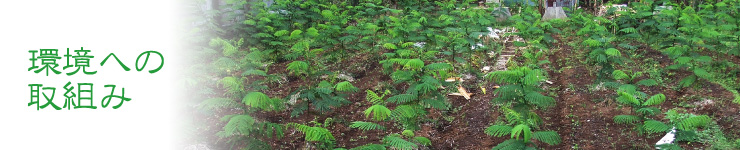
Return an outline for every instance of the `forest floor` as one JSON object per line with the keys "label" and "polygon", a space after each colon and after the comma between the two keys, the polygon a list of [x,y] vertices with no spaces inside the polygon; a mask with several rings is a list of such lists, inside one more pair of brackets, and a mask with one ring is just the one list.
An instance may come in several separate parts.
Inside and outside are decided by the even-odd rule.
{"label": "forest floor", "polygon": [[[551,52],[546,57],[551,63],[540,66],[547,71],[551,84],[544,84],[545,89],[555,95],[557,106],[537,111],[544,121],[543,129],[556,131],[562,136],[563,143],[552,146],[542,143],[535,143],[545,149],[653,149],[653,145],[664,135],[660,134],[640,135],[629,126],[615,123],[612,118],[616,115],[633,113],[629,107],[623,107],[616,103],[614,90],[608,89],[596,83],[595,67],[585,64],[586,51],[573,49],[568,43],[572,37],[560,37],[556,35],[557,43],[550,48]],[[460,96],[448,96],[448,102],[452,105],[451,110],[444,111],[429,109],[428,121],[423,119],[420,130],[416,131],[417,136],[427,137],[433,142],[429,149],[444,150],[453,149],[476,150],[489,149],[510,137],[493,137],[485,134],[484,130],[497,120],[504,120],[496,105],[490,102],[495,96],[493,87],[496,83],[486,82],[481,79],[464,81],[463,85],[483,85],[487,90],[486,95],[478,88],[468,88],[468,92],[475,94],[468,100]],[[251,114],[257,118],[265,118],[272,123],[307,123],[313,121],[322,122],[330,116],[334,121],[328,128],[335,137],[337,147],[351,148],[371,143],[380,143],[382,137],[391,133],[399,133],[403,130],[392,122],[380,122],[389,129],[382,131],[364,131],[349,128],[349,124],[354,121],[369,121],[362,112],[371,104],[365,100],[365,90],[376,90],[381,86],[393,83],[390,77],[382,73],[380,65],[372,56],[357,55],[342,62],[347,66],[332,65],[331,71],[346,71],[356,79],[353,83],[360,90],[346,97],[352,103],[324,114],[308,113],[295,117],[290,117],[290,110],[274,113],[257,113]],[[698,87],[692,87],[676,90],[669,87],[676,87],[676,82],[668,82],[667,85],[647,87],[640,86],[640,90],[650,95],[664,93],[667,99],[659,108],[664,112],[672,108],[684,109],[687,113],[706,114],[714,119],[726,135],[736,137],[740,134],[739,105],[731,103],[733,95],[718,85],[706,81]],[[221,116],[240,113],[240,109],[232,111],[223,111],[216,115],[196,115],[196,118],[202,118],[210,125],[198,135],[209,136],[212,143],[217,143],[214,149],[237,149],[244,144],[230,145],[214,136],[226,123],[219,120]],[[302,133],[287,129],[283,138],[263,139],[277,149],[303,149],[306,145]],[[289,77],[287,83],[267,85],[271,91],[264,93],[272,97],[289,97],[291,92],[302,86],[312,86],[318,82]],[[639,45],[638,52],[646,58],[653,58],[650,62],[642,60],[633,60],[635,64],[654,63],[666,68],[672,61],[668,57],[644,44]],[[287,74],[285,67],[288,62],[272,64],[267,74]],[[672,81],[676,81],[691,74],[687,71],[677,71],[674,75],[666,77]],[[702,149],[707,146],[697,142],[689,144],[682,144],[683,148]],[[405,89],[404,85],[396,85],[398,89]],[[663,118],[664,114],[660,114],[655,118]]]}

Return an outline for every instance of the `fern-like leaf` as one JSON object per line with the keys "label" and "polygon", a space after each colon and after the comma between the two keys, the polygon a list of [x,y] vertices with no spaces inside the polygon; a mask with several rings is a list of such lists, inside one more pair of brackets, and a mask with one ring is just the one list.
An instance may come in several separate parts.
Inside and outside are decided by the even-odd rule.
{"label": "fern-like leaf", "polygon": [[633,95],[626,92],[620,92],[622,91],[618,92],[619,96],[617,99],[617,101],[624,104],[628,104],[636,106],[638,106],[640,105],[640,101],[635,97]]}
{"label": "fern-like leaf", "polygon": [[341,92],[357,92],[359,89],[354,86],[349,82],[348,81],[345,81],[337,83],[335,87],[336,91]]}
{"label": "fern-like leaf", "polygon": [[415,73],[414,71],[402,70],[396,70],[398,71],[394,71],[391,75],[391,79],[392,79],[397,82],[412,80],[414,79],[414,75]]}
{"label": "fern-like leaf", "polygon": [[289,38],[292,39],[296,39],[300,37],[300,35],[304,32],[300,30],[293,30],[291,33]]}
{"label": "fern-like leaf", "polygon": [[513,128],[509,126],[496,125],[492,125],[485,129],[484,133],[491,136],[500,137],[510,134]]}
{"label": "fern-like leaf", "polygon": [[637,92],[637,87],[633,85],[629,84],[623,84],[619,86],[617,90],[618,94],[620,92],[624,92],[628,94],[633,94]]}
{"label": "fern-like leaf", "polygon": [[598,41],[593,39],[589,39],[585,40],[581,43],[584,45],[592,47],[597,47],[602,45],[601,42]]}
{"label": "fern-like leaf", "polygon": [[405,64],[404,65],[404,69],[409,70],[419,70],[424,67],[424,62],[422,60],[418,59],[411,59]]}
{"label": "fern-like leaf", "polygon": [[492,148],[492,150],[522,150],[526,148],[526,146],[524,142],[519,140],[514,139],[510,139],[498,144],[498,145]]}
{"label": "fern-like leaf", "polygon": [[521,122],[526,120],[523,115],[522,115],[518,112],[517,112],[512,109],[504,107],[503,109],[502,107],[506,120],[507,118],[507,122]]}
{"label": "fern-like leaf", "polygon": [[244,103],[248,106],[255,108],[258,108],[262,110],[269,111],[276,110],[280,107],[281,103],[279,99],[274,99],[270,98],[266,95],[264,93],[258,92],[251,92],[244,97],[242,101]]}
{"label": "fern-like leaf", "polygon": [[329,130],[321,127],[313,127],[295,123],[288,123],[286,126],[295,128],[296,130],[301,132],[305,134],[305,140],[308,141],[312,142],[321,141],[321,142],[326,141],[332,141],[336,139],[334,137]]}
{"label": "fern-like leaf", "polygon": [[605,50],[604,53],[610,56],[621,56],[621,55],[620,51],[614,48],[609,48]]}
{"label": "fern-like leaf", "polygon": [[382,105],[373,105],[364,111],[365,116],[368,117],[372,114],[373,116],[373,120],[378,121],[382,121],[389,117],[391,114],[391,110],[386,107]]}
{"label": "fern-like leaf", "polygon": [[651,116],[660,113],[660,109],[653,107],[644,107],[646,108],[642,108],[635,110],[635,112],[645,115]]}
{"label": "fern-like leaf", "polygon": [[214,61],[213,62],[213,66],[217,69],[219,70],[228,72],[240,69],[241,67],[239,63],[233,59],[228,57],[221,57]]}
{"label": "fern-like leaf", "polygon": [[398,121],[398,120],[402,120],[406,118],[411,118],[416,117],[417,113],[415,108],[409,105],[402,105],[398,106],[393,110],[391,114],[391,118]]}
{"label": "fern-like leaf", "polygon": [[656,133],[668,131],[670,128],[670,127],[662,122],[654,120],[647,120],[649,121],[645,121],[643,127],[648,133]]}
{"label": "fern-like leaf", "polygon": [[633,124],[640,121],[640,118],[636,116],[630,115],[618,115],[613,118],[615,123],[622,124]]}
{"label": "fern-like leaf", "polygon": [[309,66],[306,62],[302,61],[294,61],[290,63],[287,66],[286,70],[287,70],[291,73],[295,75],[307,74]]}
{"label": "fern-like leaf", "polygon": [[284,130],[284,126],[281,124],[271,123],[267,122],[262,124],[259,131],[263,133],[267,138],[272,138],[274,133],[275,137],[279,139],[283,137],[284,133],[283,128]]}
{"label": "fern-like leaf", "polygon": [[229,95],[234,96],[243,94],[244,90],[241,80],[237,79],[239,78],[231,77],[224,77],[223,79],[219,80],[219,84],[220,82],[225,90],[226,88],[226,94]]}
{"label": "fern-like leaf", "polygon": [[224,126],[224,130],[217,133],[218,136],[223,138],[228,137],[230,137],[234,135],[242,135],[246,136],[250,135],[253,129],[255,122],[255,121],[251,116],[247,115],[235,115],[233,116],[228,116],[226,117],[230,117],[229,122]]}
{"label": "fern-like leaf", "polygon": [[392,134],[394,135],[390,135],[383,138],[382,141],[384,143],[388,146],[398,150],[412,150],[417,148],[419,147],[415,144],[411,142],[407,141],[396,134]]}
{"label": "fern-like leaf", "polygon": [[697,135],[696,131],[692,130],[690,131],[680,130],[676,130],[676,141],[680,141],[693,142],[699,140],[699,136]]}
{"label": "fern-like leaf", "polygon": [[370,90],[366,90],[366,99],[369,103],[370,102],[375,105],[384,103],[383,98],[388,94],[390,94],[390,92],[391,91],[387,90],[380,96],[378,96],[378,94]]}
{"label": "fern-like leaf", "polygon": [[431,71],[444,70],[451,70],[452,68],[452,66],[450,64],[446,63],[434,63],[424,66],[424,69]]}
{"label": "fern-like leaf", "polygon": [[538,84],[544,80],[544,77],[539,69],[536,69],[532,70],[528,71],[530,72],[526,72],[526,74],[523,79],[523,83],[526,85],[530,86],[534,86]]}
{"label": "fern-like leaf", "polygon": [[240,106],[240,103],[237,102],[232,99],[226,98],[211,98],[205,100],[198,105],[197,108],[198,109],[202,111],[214,111],[219,109],[228,108],[235,108]]}
{"label": "fern-like leaf", "polygon": [[657,105],[660,104],[665,101],[666,98],[664,94],[658,94],[651,96],[648,100],[643,103],[643,106]]}
{"label": "fern-like leaf", "polygon": [[534,138],[541,142],[546,143],[550,145],[556,145],[560,143],[561,142],[561,138],[557,132],[553,131],[539,131],[533,133],[533,138]]}
{"label": "fern-like leaf", "polygon": [[529,71],[529,68],[523,67],[522,67],[515,70],[510,70],[496,71],[488,74],[486,77],[489,80],[496,81],[494,82],[504,83],[517,84],[522,77],[524,77],[525,73]]}
{"label": "fern-like leaf", "polygon": [[513,129],[512,127],[511,138],[514,138],[518,140],[521,136],[523,141],[529,141],[532,135],[532,132],[529,126],[524,124],[518,124],[520,125],[516,125]]}
{"label": "fern-like leaf", "polygon": [[709,116],[705,115],[700,115],[696,116],[692,116],[685,119],[678,123],[678,129],[683,130],[694,130],[698,127],[703,127],[707,125],[711,122],[711,118]]}
{"label": "fern-like leaf", "polygon": [[352,122],[352,124],[348,127],[353,128],[355,128],[360,129],[365,131],[372,130],[383,130],[387,129],[383,126],[375,123],[370,122],[358,121],[354,121],[356,122]]}
{"label": "fern-like leaf", "polygon": [[431,140],[427,139],[429,138],[418,136],[417,136],[413,138],[414,141],[422,145],[426,146],[430,146],[431,144]]}
{"label": "fern-like leaf", "polygon": [[427,107],[430,108],[428,107],[434,108],[440,110],[445,110],[449,109],[447,102],[443,99],[439,99],[445,97],[441,97],[439,98],[426,98],[421,100],[422,104]]}
{"label": "fern-like leaf", "polygon": [[318,30],[313,27],[310,27],[312,28],[308,28],[306,31],[306,34],[310,36],[315,37],[321,34],[318,33]]}
{"label": "fern-like leaf", "polygon": [[266,72],[262,71],[263,70],[249,69],[251,70],[244,71],[242,74],[242,76],[256,75],[261,76],[267,76]]}
{"label": "fern-like leaf", "polygon": [[396,45],[391,43],[385,43],[383,46],[384,48],[389,49],[393,49],[393,50],[397,49]]}
{"label": "fern-like leaf", "polygon": [[386,150],[386,147],[384,145],[378,144],[368,144],[361,146],[350,149],[351,150]]}
{"label": "fern-like leaf", "polygon": [[629,77],[629,75],[628,75],[622,71],[620,70],[614,70],[612,74],[614,79],[617,80],[628,79]]}
{"label": "fern-like leaf", "polygon": [[625,28],[620,30],[620,32],[627,33],[634,33],[638,31],[634,28],[630,27],[629,28]]}
{"label": "fern-like leaf", "polygon": [[530,92],[525,96],[525,100],[539,107],[550,107],[555,105],[555,101],[554,98],[546,96],[543,95],[537,92]]}
{"label": "fern-like leaf", "polygon": [[400,94],[391,97],[387,99],[388,102],[392,102],[398,104],[402,104],[410,102],[414,100],[416,100],[417,96],[414,94]]}
{"label": "fern-like leaf", "polygon": [[696,81],[697,77],[696,75],[691,75],[686,77],[680,81],[679,82],[680,87],[687,87],[691,85]]}
{"label": "fern-like leaf", "polygon": [[273,35],[277,37],[282,37],[282,36],[287,34],[290,32],[286,30],[278,30],[280,31],[276,31]]}
{"label": "fern-like leaf", "polygon": [[711,78],[711,74],[705,70],[701,68],[695,68],[693,71],[695,75],[701,78],[705,79],[709,79]]}

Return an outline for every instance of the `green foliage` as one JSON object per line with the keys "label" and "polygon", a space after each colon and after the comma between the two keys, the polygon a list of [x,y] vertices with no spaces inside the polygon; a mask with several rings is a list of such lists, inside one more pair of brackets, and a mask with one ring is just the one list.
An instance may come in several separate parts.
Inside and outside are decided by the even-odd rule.
{"label": "green foliage", "polygon": [[304,75],[308,75],[309,73],[309,64],[303,61],[294,61],[292,62],[287,65],[286,71],[287,70],[292,74],[298,76]]}
{"label": "green foliage", "polygon": [[631,115],[618,115],[614,117],[614,122],[620,124],[633,124],[638,122],[642,119],[640,117]]}
{"label": "green foliage", "polygon": [[[225,98],[205,98],[198,109],[207,110],[240,107],[239,98],[249,107],[269,111],[278,109],[282,102],[255,91],[264,91],[262,77],[275,78],[266,70],[271,63],[290,62],[287,67],[289,74],[303,78],[320,76],[326,68],[345,67],[345,60],[371,54],[369,60],[380,61],[384,73],[389,74],[394,82],[392,86],[406,88],[389,91],[382,93],[367,92],[366,100],[372,104],[365,112],[367,118],[372,114],[375,121],[393,120],[403,129],[415,130],[429,108],[438,109],[445,115],[451,107],[445,95],[456,83],[444,83],[442,79],[462,74],[477,74],[477,67],[485,65],[478,62],[487,62],[483,52],[497,47],[477,37],[487,32],[485,27],[513,26],[518,30],[512,34],[525,38],[524,42],[514,42],[514,46],[529,47],[522,54],[526,60],[522,65],[532,69],[513,68],[508,72],[494,72],[484,77],[503,85],[494,92],[498,95],[493,101],[502,105],[507,124],[497,124],[486,129],[486,134],[497,136],[511,135],[512,139],[499,144],[493,149],[520,149],[533,148],[533,144],[519,139],[534,139],[549,144],[558,144],[557,132],[537,130],[542,121],[533,110],[555,106],[555,100],[540,85],[546,78],[545,71],[536,69],[547,60],[548,46],[557,41],[552,34],[560,34],[565,38],[570,32],[559,33],[560,29],[577,32],[577,48],[586,50],[588,61],[599,69],[599,79],[611,77],[625,84],[617,93],[616,101],[632,108],[633,113],[613,117],[616,123],[633,125],[640,130],[651,133],[663,131],[662,122],[651,118],[662,111],[657,107],[665,101],[665,95],[657,94],[652,96],[636,91],[636,85],[652,86],[671,81],[650,73],[652,79],[643,79],[640,72],[631,72],[632,69],[613,70],[624,61],[630,63],[623,55],[638,58],[648,56],[642,51],[646,46],[661,51],[675,61],[667,69],[689,71],[691,75],[677,81],[681,87],[688,87],[702,80],[711,81],[734,74],[713,65],[712,57],[725,54],[740,55],[739,42],[737,1],[707,2],[689,1],[687,6],[666,2],[675,9],[655,11],[658,3],[651,0],[630,4],[631,8],[616,15],[612,11],[602,18],[586,14],[576,9],[567,22],[541,21],[539,12],[533,7],[525,7],[506,22],[497,22],[489,13],[491,9],[473,9],[469,1],[277,1],[268,8],[260,1],[228,0],[223,7],[229,7],[228,11],[213,10],[206,25],[217,29],[216,34],[225,38],[207,37],[203,43],[211,44],[203,53],[214,57],[201,60],[211,61],[216,78],[221,78],[217,86],[223,87]],[[297,104],[292,107],[292,117],[311,110],[323,112],[351,103],[345,98],[347,93],[360,90],[347,81],[333,85],[321,82],[318,86],[301,88],[290,94],[300,93]],[[694,130],[712,121],[706,116],[687,116],[664,125],[676,126],[678,130]],[[255,135],[257,128],[278,132],[279,127],[256,122],[250,135]],[[401,140],[422,145],[428,145],[424,137],[411,137],[398,136]],[[387,149],[382,144],[368,144],[364,148]],[[362,130],[380,128],[369,126],[369,121],[363,126],[355,126]],[[679,131],[678,137],[692,137],[690,132]],[[232,123],[233,135],[244,134]],[[391,145],[388,149],[404,149],[403,144]],[[255,149],[266,149],[258,146],[270,144],[248,144]],[[484,43],[485,47],[469,48],[478,43]],[[658,72],[672,77],[674,72]],[[414,46],[418,42],[425,42],[424,46]],[[738,89],[730,84],[726,89]],[[242,117],[234,122],[246,122]],[[251,118],[255,120],[270,120],[263,118]],[[232,75],[240,72],[242,77]],[[328,62],[337,65],[322,65]]]}
{"label": "green foliage", "polygon": [[648,132],[649,133],[658,133],[667,131],[671,128],[669,126],[662,122],[654,120],[649,120],[644,122],[644,127],[643,125],[644,130]]}
{"label": "green foliage", "polygon": [[706,115],[697,115],[686,113],[679,113],[677,110],[679,109],[671,109],[664,114],[666,114],[665,118],[669,119],[672,126],[676,127],[676,141],[681,141],[692,142],[699,141],[700,137],[697,134],[697,128],[703,128],[707,127],[712,121],[710,117]]}
{"label": "green foliage", "polygon": [[348,127],[353,128],[355,128],[360,129],[365,131],[370,130],[383,130],[387,129],[383,126],[375,123],[370,122],[358,121],[354,121],[356,122],[352,122],[352,124]]}
{"label": "green foliage", "polygon": [[237,108],[241,106],[240,103],[237,102],[232,99],[228,98],[209,98],[200,103],[197,107],[198,110],[212,112],[220,109],[231,108]]}
{"label": "green foliage", "polygon": [[379,96],[374,92],[370,90],[367,90],[366,99],[369,102],[373,103],[373,105],[364,111],[365,116],[368,117],[372,114],[373,116],[373,120],[378,121],[383,121],[391,116],[391,110],[387,108],[384,104],[384,103],[383,97],[387,96],[385,95],[390,93],[389,89],[385,91],[382,96]]}
{"label": "green foliage", "polygon": [[454,68],[449,64],[447,63],[434,63],[424,66],[425,71],[426,70],[430,70],[434,71],[437,70],[448,71]]}
{"label": "green foliage", "polygon": [[279,139],[283,137],[284,135],[284,129],[285,127],[281,124],[272,123],[268,122],[264,122],[266,123],[261,123],[261,125],[259,127],[260,130],[259,131],[264,137],[271,138],[275,137]]}
{"label": "green foliage", "polygon": [[396,45],[391,43],[386,43],[382,46],[385,47],[387,49],[397,49]]}
{"label": "green foliage", "polygon": [[647,106],[656,105],[660,104],[665,101],[666,98],[665,95],[661,94],[657,94],[652,96],[643,103],[643,106]]}
{"label": "green foliage", "polygon": [[391,110],[387,108],[383,105],[379,105],[377,104],[370,107],[364,111],[365,116],[368,117],[369,117],[371,113],[373,116],[373,120],[378,121],[382,121],[389,117],[391,114]]}
{"label": "green foliage", "polygon": [[651,106],[659,105],[665,101],[666,99],[665,95],[661,94],[657,94],[647,98],[647,95],[641,92],[636,91],[636,87],[632,85],[627,84],[621,86],[618,90],[617,102],[631,106],[633,111],[638,115],[618,115],[613,118],[615,123],[622,124],[635,125],[635,128],[641,133],[657,133],[666,131],[670,129],[670,127],[662,122],[649,118],[658,114],[661,112],[660,109]]}
{"label": "green foliage", "polygon": [[708,125],[711,121],[711,119],[709,116],[705,115],[701,115],[697,116],[691,116],[677,123],[677,125],[678,129],[683,130],[694,130],[699,127],[703,127]]}
{"label": "green foliage", "polygon": [[529,141],[531,137],[532,132],[529,126],[528,125],[520,124],[518,125],[517,125],[513,128],[512,129],[511,134],[511,138],[515,138],[518,140],[520,136],[524,138],[521,140],[528,141]]}
{"label": "green foliage", "polygon": [[658,84],[656,80],[652,79],[645,79],[637,81],[634,80],[642,76],[644,74],[641,72],[635,72],[630,75],[628,73],[621,70],[614,70],[612,73],[613,78],[616,80],[622,80],[627,82],[624,84],[634,84],[648,86],[653,86]]}
{"label": "green foliage", "polygon": [[[400,135],[395,133],[393,134],[388,135],[383,138],[382,141],[385,145],[391,149],[406,150],[418,149],[420,147],[419,145],[427,146],[431,145],[431,141],[427,138],[425,137],[415,136],[413,135],[413,131],[409,130],[404,130],[404,132],[403,136]],[[405,136],[406,138],[402,137]]]}
{"label": "green foliage", "polygon": [[508,83],[508,85],[504,85],[494,91],[495,93],[501,95],[493,100],[494,103],[514,103],[514,108],[523,107],[530,108],[536,106],[536,107],[545,108],[554,106],[555,104],[554,98],[540,94],[539,92],[544,90],[537,86],[546,80],[546,78],[541,70],[537,69],[530,69],[527,67],[521,67],[503,71],[497,71],[490,73],[486,76],[487,79],[502,83]]}
{"label": "green foliage", "polygon": [[429,138],[418,136],[414,137],[413,136],[413,141],[414,141],[420,144],[421,145],[427,146],[431,146],[431,140],[427,139]]}
{"label": "green foliage", "polygon": [[418,70],[424,67],[424,62],[419,59],[411,59],[407,61],[405,65],[404,63],[404,69],[411,70]]}
{"label": "green foliage", "polygon": [[544,143],[546,143],[552,145],[556,145],[560,143],[561,142],[561,138],[557,132],[553,131],[539,131],[533,133],[533,138]]}
{"label": "green foliage", "polygon": [[541,122],[534,112],[529,112],[523,115],[516,111],[507,108],[503,108],[506,117],[508,122],[514,126],[504,125],[492,125],[486,128],[484,132],[488,135],[497,137],[501,137],[510,134],[511,139],[498,144],[498,145],[492,149],[498,149],[521,148],[528,147],[527,145],[532,143],[530,140],[533,138],[541,142],[546,143],[550,145],[556,145],[562,142],[560,136],[557,132],[551,131],[533,131]]}
{"label": "green foliage", "polygon": [[251,92],[246,95],[243,99],[243,103],[244,103],[248,106],[255,108],[258,108],[265,111],[282,110],[283,104],[282,100],[280,99],[274,98],[270,98],[266,95],[264,93],[258,92]]}
{"label": "green foliage", "polygon": [[386,147],[384,145],[378,144],[368,144],[361,146],[350,149],[351,150],[386,150]]}
{"label": "green foliage", "polygon": [[411,130],[404,130],[403,132],[402,130],[402,135],[404,135],[406,137],[414,137],[415,135],[413,131]]}
{"label": "green foliage", "polygon": [[230,77],[224,77],[223,79],[219,80],[219,82],[225,90],[226,90],[225,95],[232,97],[238,97],[244,93],[244,87],[242,84],[242,80],[239,79],[234,77],[228,76]]}
{"label": "green foliage", "polygon": [[241,47],[244,41],[244,39],[243,38],[237,41],[230,41],[219,38],[213,38],[209,43],[209,45],[213,47],[221,46],[222,52],[223,55],[229,57],[229,56],[233,56],[239,49],[239,47]]}
{"label": "green foliage", "polygon": [[378,96],[378,94],[370,90],[366,90],[366,99],[367,101],[372,103],[373,104],[383,104],[384,102],[384,100],[383,100],[386,95],[390,94],[390,92],[391,91],[387,90],[380,96]]}
{"label": "green foliage", "polygon": [[342,85],[337,84],[333,86],[330,82],[322,81],[314,88],[312,88],[301,90],[302,89],[296,90],[300,92],[300,93],[298,98],[307,100],[298,103],[291,113],[292,117],[298,116],[308,110],[309,110],[309,105],[321,113],[330,111],[334,108],[351,103],[346,99],[346,95],[340,91],[335,91],[336,87],[340,86],[343,88],[347,88],[348,85],[345,83],[341,83]]}
{"label": "green foliage", "polygon": [[497,125],[492,125],[485,129],[487,130],[483,131],[488,135],[492,136],[501,137],[506,135],[511,134],[513,128],[509,126]]}
{"label": "green foliage", "polygon": [[532,147],[528,147],[525,145],[527,144],[522,141],[514,139],[510,139],[498,144],[498,145],[492,148],[492,150],[521,150],[526,148],[527,149],[535,149]]}
{"label": "green foliage", "polygon": [[660,145],[656,145],[656,147],[661,149],[664,150],[683,150],[679,145],[675,144],[664,144]]}
{"label": "green foliage", "polygon": [[426,113],[420,105],[398,105],[391,113],[390,118],[395,121],[402,125],[405,129],[415,129],[419,128],[418,125],[419,117],[421,117],[426,114]]}
{"label": "green foliage", "polygon": [[255,130],[255,121],[251,116],[247,115],[228,115],[230,116],[226,116],[221,120],[228,120],[228,123],[223,127],[223,131],[219,131],[216,135],[222,138],[230,137],[233,136],[237,135],[248,136]]}
{"label": "green foliage", "polygon": [[285,126],[293,128],[298,131],[304,133],[305,135],[304,139],[309,142],[318,142],[317,146],[319,147],[317,148],[325,148],[332,149],[334,145],[335,138],[334,137],[328,129],[320,127],[316,127],[308,126],[301,124],[293,123],[289,123]]}
{"label": "green foliage", "polygon": [[401,94],[393,96],[387,99],[388,102],[392,102],[397,104],[401,104],[406,103],[413,101],[417,99],[416,95],[412,94]]}
{"label": "green foliage", "polygon": [[339,92],[357,92],[359,89],[353,86],[350,82],[346,81],[342,81],[344,82],[340,82],[335,85],[335,90]]}
{"label": "green foliage", "polygon": [[397,134],[392,134],[387,136],[382,139],[382,142],[389,147],[393,148],[391,149],[406,150],[410,150],[418,148],[418,144],[417,146],[415,143],[407,141]]}

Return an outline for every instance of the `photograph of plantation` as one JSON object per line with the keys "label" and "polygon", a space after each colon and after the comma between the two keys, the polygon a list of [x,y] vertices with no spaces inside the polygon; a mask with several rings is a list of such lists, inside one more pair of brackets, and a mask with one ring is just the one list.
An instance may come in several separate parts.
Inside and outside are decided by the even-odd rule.
{"label": "photograph of plantation", "polygon": [[513,150],[537,149],[552,150],[704,149],[728,150],[740,149],[740,11],[740,0],[395,0],[195,0],[188,3],[188,31],[182,40],[189,45],[186,49],[188,66],[184,84],[192,98],[182,101],[188,108],[188,118],[181,118],[187,137],[183,149],[202,150],[219,149],[278,150]]}

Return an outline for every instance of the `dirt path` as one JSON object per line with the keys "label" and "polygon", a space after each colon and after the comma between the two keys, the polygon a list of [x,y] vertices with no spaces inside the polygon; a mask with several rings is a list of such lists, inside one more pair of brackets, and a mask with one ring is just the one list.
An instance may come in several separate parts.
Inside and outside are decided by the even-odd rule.
{"label": "dirt path", "polygon": [[601,148],[612,149],[640,149],[645,148],[649,149],[652,147],[647,143],[653,143],[657,141],[656,137],[637,136],[635,132],[629,127],[615,124],[612,119],[614,115],[627,114],[631,113],[629,108],[618,108],[612,99],[613,95],[612,91],[605,88],[593,85],[596,78],[594,74],[589,74],[589,69],[597,69],[593,66],[589,66],[574,60],[581,60],[586,59],[584,50],[577,50],[564,43],[560,43],[555,47],[550,49],[556,51],[549,58],[552,67],[548,71],[550,78],[554,83],[551,87],[557,89],[557,94],[556,98],[557,104],[555,108],[551,108],[552,113],[543,115],[545,119],[546,127],[551,130],[557,130],[563,139],[563,143],[559,145],[545,148],[548,149],[597,149]]}

